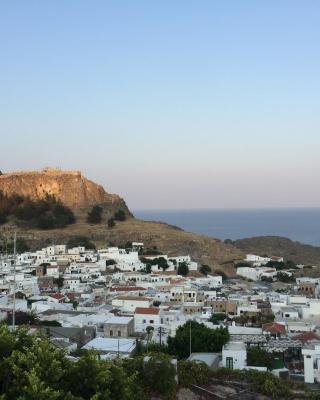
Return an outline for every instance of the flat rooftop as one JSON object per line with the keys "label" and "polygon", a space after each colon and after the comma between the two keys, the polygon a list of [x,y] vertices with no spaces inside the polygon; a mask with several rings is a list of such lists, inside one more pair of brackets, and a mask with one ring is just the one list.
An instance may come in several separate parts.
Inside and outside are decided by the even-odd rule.
{"label": "flat rooftop", "polygon": [[231,342],[230,342],[224,345],[223,349],[225,350],[234,351],[239,351],[241,350],[246,351],[246,344],[244,342],[236,341],[238,342],[235,341]]}

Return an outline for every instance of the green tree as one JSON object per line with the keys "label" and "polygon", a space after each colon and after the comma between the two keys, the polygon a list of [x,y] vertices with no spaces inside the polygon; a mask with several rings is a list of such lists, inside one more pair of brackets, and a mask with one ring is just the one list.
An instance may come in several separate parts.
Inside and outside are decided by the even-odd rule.
{"label": "green tree", "polygon": [[206,276],[211,272],[211,268],[208,265],[202,264],[199,269],[200,273],[201,273]]}
{"label": "green tree", "polygon": [[211,329],[205,326],[204,324],[193,321],[188,321],[187,323],[177,329],[175,337],[169,336],[168,341],[167,340],[169,353],[176,355],[180,358],[184,358],[189,355],[190,341],[190,323],[191,325],[191,346],[192,352],[217,352],[221,351],[223,345],[229,341],[229,333],[227,328],[220,327],[216,329]]}
{"label": "green tree", "polygon": [[68,249],[76,247],[84,247],[87,249],[91,249],[95,250],[95,245],[87,238],[89,237],[81,236],[76,236],[69,238],[69,240],[67,242],[67,247]]}
{"label": "green tree", "polygon": [[102,216],[103,208],[99,206],[95,205],[95,207],[94,205],[89,213],[88,212],[87,218],[87,222],[93,224],[97,224],[101,223],[102,219]]}
{"label": "green tree", "polygon": [[154,263],[156,260],[156,264],[157,264],[159,268],[163,269],[164,272],[169,266],[167,261],[164,257],[160,257],[156,259],[155,258]]}
{"label": "green tree", "polygon": [[114,218],[109,218],[107,224],[108,224],[108,228],[113,228],[115,226],[115,222]]}
{"label": "green tree", "polygon": [[272,277],[262,276],[261,279],[261,281],[272,283],[273,282],[273,278]]}
{"label": "green tree", "polygon": [[126,219],[126,213],[122,210],[118,210],[114,215],[114,219],[118,221],[125,221]]}
{"label": "green tree", "polygon": [[[17,238],[16,243],[16,249],[17,253],[21,253],[29,251],[30,249],[24,238]],[[12,239],[7,245],[7,250],[9,253],[13,253],[14,249],[14,243]]]}
{"label": "green tree", "polygon": [[58,276],[60,277],[54,279],[53,282],[53,283],[57,285],[59,289],[63,288],[64,282],[64,278],[62,276]]}
{"label": "green tree", "polygon": [[160,359],[155,357],[151,357],[144,367],[144,377],[146,385],[150,388],[152,388],[152,391],[157,393],[163,396],[169,397],[173,395],[176,386],[175,377],[175,369],[168,358]]}
{"label": "green tree", "polygon": [[275,269],[280,270],[284,268],[284,262],[280,262],[271,260],[272,261],[268,261],[265,266],[269,268],[277,268]]}
{"label": "green tree", "polygon": [[244,267],[252,267],[252,264],[250,262],[244,261],[239,261],[239,262],[235,264],[235,268]]}
{"label": "green tree", "polygon": [[278,272],[276,276],[278,281],[282,282],[287,283],[295,282],[295,279],[293,275],[289,276],[287,273],[283,272]]}
{"label": "green tree", "polygon": [[1,225],[7,222],[7,215],[4,211],[0,211],[0,225]]}
{"label": "green tree", "polygon": [[105,261],[106,265],[107,266],[116,265],[117,264],[115,260],[111,259],[109,259]]}
{"label": "green tree", "polygon": [[211,372],[207,364],[200,362],[188,361],[182,360],[178,362],[178,369],[179,385],[183,387],[189,387],[192,385],[202,385],[207,384],[210,378]]}
{"label": "green tree", "polygon": [[179,275],[186,276],[189,272],[189,268],[186,262],[180,262],[177,270],[177,274]]}
{"label": "green tree", "polygon": [[154,331],[154,327],[152,326],[148,326],[146,327],[147,337],[147,347],[148,349],[149,342],[151,338]]}
{"label": "green tree", "polygon": [[9,400],[13,399],[24,400],[98,400],[145,400],[142,384],[137,378],[141,376],[141,370],[134,364],[131,371],[126,363],[121,361],[117,363],[101,360],[95,352],[89,351],[82,354],[78,361],[70,362],[66,357],[64,352],[56,349],[47,338],[29,334],[27,329],[20,328],[11,333],[6,326],[0,324],[0,399]]}
{"label": "green tree", "polygon": [[217,323],[224,320],[227,318],[227,315],[224,313],[214,313],[210,316],[209,321],[215,324],[219,324]]}
{"label": "green tree", "polygon": [[250,366],[255,366],[266,367],[270,369],[272,365],[273,356],[265,350],[261,348],[257,347],[252,347],[247,350],[247,365]]}

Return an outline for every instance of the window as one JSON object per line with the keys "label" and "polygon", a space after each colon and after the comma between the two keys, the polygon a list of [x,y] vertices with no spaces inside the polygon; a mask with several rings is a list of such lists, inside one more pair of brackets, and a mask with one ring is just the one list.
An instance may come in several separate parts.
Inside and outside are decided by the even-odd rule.
{"label": "window", "polygon": [[154,322],[154,320],[150,320],[150,324],[153,324]]}
{"label": "window", "polygon": [[121,337],[121,332],[122,331],[118,330],[118,337]]}
{"label": "window", "polygon": [[233,369],[233,358],[231,357],[226,357],[226,368],[231,369]]}
{"label": "window", "polygon": [[311,355],[307,355],[306,358],[310,359],[311,357]]}
{"label": "window", "polygon": [[110,331],[110,337],[114,336],[113,335],[113,331],[111,329]]}
{"label": "window", "polygon": [[146,319],[143,319],[143,323],[146,323]]}

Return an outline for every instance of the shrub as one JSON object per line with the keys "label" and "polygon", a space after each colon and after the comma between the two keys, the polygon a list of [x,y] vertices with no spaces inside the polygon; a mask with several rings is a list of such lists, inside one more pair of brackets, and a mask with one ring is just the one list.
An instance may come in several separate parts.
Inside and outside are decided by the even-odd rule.
{"label": "shrub", "polygon": [[115,222],[114,218],[109,218],[107,223],[109,228],[113,228],[115,226]]}
{"label": "shrub", "polygon": [[189,273],[189,269],[187,263],[185,262],[181,262],[181,264],[180,262],[177,270],[177,274],[184,276],[185,276]]}
{"label": "shrub", "polygon": [[76,236],[69,238],[69,240],[67,242],[67,247],[68,249],[76,247],[84,247],[87,249],[91,249],[95,250],[95,246],[87,237],[83,236]]}
{"label": "shrub", "polygon": [[200,266],[199,271],[201,273],[206,276],[207,275],[211,272],[211,268],[207,265],[204,264]]}
{"label": "shrub", "polygon": [[252,267],[252,264],[249,262],[245,261],[241,261],[237,263],[236,262],[235,268],[244,267]]}
{"label": "shrub", "polygon": [[170,397],[172,396],[174,392],[176,387],[175,376],[175,369],[168,358],[162,360],[158,358],[152,357],[144,366],[144,376],[145,384],[154,392],[163,396]]}
{"label": "shrub", "polygon": [[148,264],[152,266],[156,265],[164,270],[166,270],[169,266],[167,261],[164,257],[160,257],[152,259],[148,259],[143,257],[140,258],[141,262],[148,265]]}
{"label": "shrub", "polygon": [[109,266],[117,264],[115,260],[111,259],[107,259],[109,260],[106,260],[106,266]]}
{"label": "shrub", "polygon": [[114,219],[118,221],[125,221],[126,219],[126,215],[124,211],[122,210],[118,210],[114,215]]}
{"label": "shrub", "polygon": [[265,350],[257,347],[252,347],[247,350],[247,365],[251,366],[255,366],[266,367],[270,369],[272,365],[273,356]]}
{"label": "shrub", "polygon": [[[17,238],[16,243],[16,249],[17,253],[21,253],[26,252],[30,250],[28,245],[25,240],[26,239],[21,238]],[[12,239],[7,245],[7,250],[8,252],[13,254],[14,250],[14,243]]]}
{"label": "shrub", "polygon": [[103,211],[102,207],[95,205],[97,206],[93,206],[90,212],[88,213],[87,218],[87,222],[89,223],[96,224],[101,223],[102,219],[102,211]]}
{"label": "shrub", "polygon": [[0,225],[1,225],[7,222],[7,215],[4,211],[0,211]]}
{"label": "shrub", "polygon": [[192,385],[203,385],[208,383],[210,376],[210,372],[211,372],[209,368],[206,364],[202,362],[188,361],[178,361],[178,369],[179,385],[184,387],[188,387]]}
{"label": "shrub", "polygon": [[204,324],[193,321],[188,321],[187,323],[177,329],[175,337],[169,336],[167,341],[169,353],[177,356],[180,358],[184,358],[189,355],[190,337],[190,323],[191,325],[191,348],[193,352],[217,352],[221,351],[223,345],[229,341],[229,335],[228,328],[220,327],[216,329],[211,329],[205,326]]}
{"label": "shrub", "polygon": [[215,324],[218,324],[219,321],[222,321],[226,319],[227,317],[228,316],[224,313],[214,313],[210,316],[209,321]]}
{"label": "shrub", "polygon": [[63,205],[60,201],[56,200],[54,196],[48,195],[44,198],[40,200],[32,200],[28,197],[14,195],[8,196],[0,191],[0,214],[6,216],[14,216],[17,220],[22,222],[32,228],[47,229],[62,228],[75,222],[75,217],[71,210],[67,207]]}

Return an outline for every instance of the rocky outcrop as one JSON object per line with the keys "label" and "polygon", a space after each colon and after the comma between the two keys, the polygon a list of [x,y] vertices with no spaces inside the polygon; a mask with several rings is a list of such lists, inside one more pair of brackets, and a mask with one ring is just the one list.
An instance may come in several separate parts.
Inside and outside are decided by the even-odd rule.
{"label": "rocky outcrop", "polygon": [[41,171],[4,173],[0,174],[0,190],[9,195],[16,194],[29,197],[34,200],[42,199],[48,194],[54,196],[65,205],[73,209],[88,207],[98,204],[109,206],[113,209],[121,209],[131,215],[123,199],[117,195],[107,193],[103,187],[87,179],[78,171],[63,171],[59,169],[46,168]]}
{"label": "rocky outcrop", "polygon": [[[232,245],[227,244],[216,239],[183,231],[182,229],[159,222],[148,222],[130,218],[123,222],[116,221],[115,227],[109,229],[107,221],[117,210],[121,209],[126,212],[127,216],[132,216],[123,199],[116,195],[105,192],[102,186],[98,185],[82,176],[81,172],[69,172],[48,168],[37,172],[28,172],[6,173],[0,175],[0,190],[10,195],[15,193],[20,195],[27,196],[35,200],[43,198],[48,194],[53,195],[64,204],[72,208],[76,217],[76,223],[69,225],[63,229],[41,230],[20,225],[12,227],[17,233],[19,238],[24,238],[32,249],[38,249],[51,243],[66,243],[69,237],[84,236],[93,242],[98,248],[114,244],[118,245],[134,241],[141,241],[149,248],[156,247],[163,252],[171,256],[175,255],[188,254],[195,260],[203,264],[208,264],[212,269],[225,271],[230,277],[234,274],[233,270],[228,271],[225,263],[244,258],[244,253]],[[87,224],[87,214],[91,206],[96,204],[102,205],[104,209],[101,224]],[[10,221],[6,225],[15,224],[14,220]]]}

